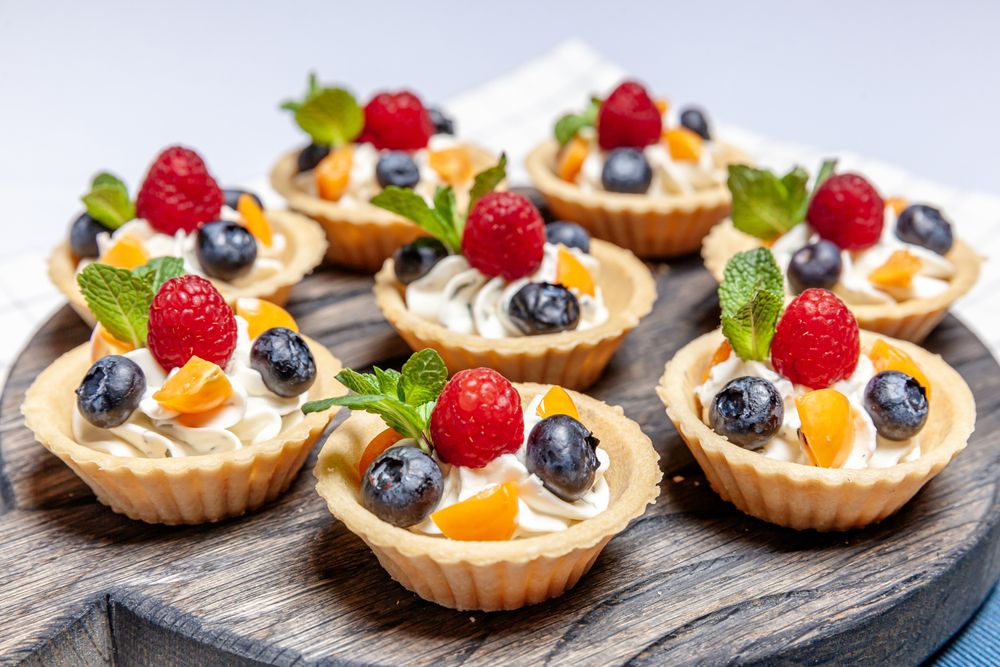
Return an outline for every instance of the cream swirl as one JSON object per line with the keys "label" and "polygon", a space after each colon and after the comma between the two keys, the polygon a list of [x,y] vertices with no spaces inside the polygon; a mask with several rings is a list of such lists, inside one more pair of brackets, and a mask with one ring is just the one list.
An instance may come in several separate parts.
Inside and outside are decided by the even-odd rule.
{"label": "cream swirl", "polygon": [[[517,452],[500,456],[481,468],[454,467],[438,461],[442,469],[444,484],[443,494],[436,511],[465,500],[491,487],[507,482],[515,482],[518,487],[518,526],[513,538],[563,531],[577,522],[594,517],[606,510],[610,502],[610,489],[604,475],[610,465],[610,457],[600,446],[596,451],[599,464],[593,485],[579,500],[567,502],[546,489],[541,479],[526,469],[525,456],[527,440],[532,429],[542,419],[537,412],[545,391],[534,398],[524,412],[524,440]],[[410,530],[431,535],[440,535],[441,531],[429,516]]]}
{"label": "cream swirl", "polygon": [[72,426],[75,439],[81,444],[113,456],[154,458],[191,456],[231,451],[269,440],[304,419],[300,408],[307,394],[289,398],[279,397],[268,390],[259,372],[250,366],[251,341],[248,335],[246,320],[237,316],[237,346],[225,370],[233,391],[229,399],[221,406],[204,414],[184,416],[163,407],[152,396],[178,369],[166,373],[146,348],[139,348],[123,355],[137,364],[145,375],[146,389],[138,407],[124,424],[110,429],[99,428],[88,422],[74,406]]}

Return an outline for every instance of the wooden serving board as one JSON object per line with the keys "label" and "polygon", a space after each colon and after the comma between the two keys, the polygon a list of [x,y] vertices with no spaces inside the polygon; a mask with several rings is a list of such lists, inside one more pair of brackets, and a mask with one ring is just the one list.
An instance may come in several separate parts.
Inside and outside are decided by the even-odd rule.
{"label": "wooden serving board", "polygon": [[[590,573],[564,597],[511,613],[454,612],[423,601],[390,580],[364,544],[332,518],[314,490],[313,457],[287,495],[255,514],[213,525],[174,528],[149,526],[112,513],[62,464],[34,441],[18,414],[24,391],[38,372],[63,352],[85,340],[89,332],[67,307],[41,327],[12,369],[0,407],[0,501],[0,657],[29,664],[300,664],[304,663],[513,664],[843,663],[916,664],[931,654],[971,616],[1000,572],[1000,368],[976,337],[951,317],[926,342],[965,375],[978,400],[979,422],[967,449],[896,516],[870,529],[840,534],[797,533],[746,517],[711,491],[669,422],[654,389],[665,363],[680,346],[718,323],[714,281],[695,258],[655,267],[660,297],[655,310],[626,341],[592,394],[622,406],[652,439],[660,453],[665,474],[660,500],[609,545]],[[290,307],[304,331],[328,345],[348,366],[398,366],[408,352],[372,303],[371,278],[324,270],[297,287]]]}

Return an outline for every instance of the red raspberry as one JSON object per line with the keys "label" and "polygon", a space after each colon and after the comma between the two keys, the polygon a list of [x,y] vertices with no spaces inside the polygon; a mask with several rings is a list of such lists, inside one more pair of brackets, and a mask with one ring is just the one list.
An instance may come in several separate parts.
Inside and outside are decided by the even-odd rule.
{"label": "red raspberry", "polygon": [[514,280],[534,273],[540,266],[543,258],[546,236],[543,218],[531,202],[524,196],[510,192],[493,192],[482,197],[471,210],[465,225],[462,242],[462,251],[471,265],[490,277],[501,276],[507,280]]}
{"label": "red raspberry", "polygon": [[360,141],[367,141],[373,144],[376,149],[404,150],[413,151],[426,147],[430,138],[434,132],[434,125],[421,100],[408,90],[395,93],[384,92],[377,95],[369,101],[364,110],[365,118],[364,130]]}
{"label": "red raspberry", "polygon": [[225,368],[236,346],[237,328],[233,311],[210,281],[197,275],[185,275],[168,280],[161,288],[151,303],[148,324],[147,346],[152,355],[163,368],[167,370],[182,366],[194,355]]}
{"label": "red raspberry", "polygon": [[885,204],[873,186],[862,176],[852,173],[832,175],[818,189],[808,208],[807,220],[820,236],[846,250],[860,250],[874,245],[882,234]]}
{"label": "red raspberry", "polygon": [[791,302],[778,324],[771,346],[771,361],[775,370],[793,382],[815,389],[821,389],[850,376],[856,368],[860,352],[859,328],[856,320],[843,302],[829,290],[810,287]]}
{"label": "red raspberry", "polygon": [[602,149],[608,150],[619,147],[632,147],[639,148],[659,142],[662,129],[662,116],[642,85],[633,81],[624,81],[602,103],[598,112],[597,125],[598,142]]}
{"label": "red raspberry", "polygon": [[520,396],[511,383],[496,371],[486,368],[478,368],[458,372],[451,378],[438,398],[431,417],[430,430],[435,449],[442,462],[479,469],[504,453],[514,453],[521,447],[524,435],[524,424]]}
{"label": "red raspberry", "polygon": [[138,217],[146,219],[155,230],[172,235],[181,230],[191,234],[203,223],[217,219],[224,201],[223,193],[208,171],[201,157],[192,150],[179,146],[172,146],[161,152],[149,169],[136,198],[136,210]]}

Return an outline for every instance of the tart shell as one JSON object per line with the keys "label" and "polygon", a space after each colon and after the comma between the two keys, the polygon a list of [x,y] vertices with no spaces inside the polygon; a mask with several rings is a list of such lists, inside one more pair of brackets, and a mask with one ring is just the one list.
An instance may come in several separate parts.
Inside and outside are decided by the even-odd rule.
{"label": "tart shell", "polygon": [[[281,305],[286,303],[293,287],[316,268],[322,261],[326,245],[322,231],[312,220],[292,212],[281,210],[267,210],[266,215],[271,225],[285,236],[288,245],[283,262],[283,269],[275,275],[240,288],[223,281],[210,279],[226,300],[230,301],[243,297],[255,297]],[[97,323],[87,305],[76,280],[78,261],[72,254],[68,242],[64,241],[58,245],[49,257],[48,266],[49,277],[55,286],[63,293],[70,305],[91,328]]]}
{"label": "tart shell", "polygon": [[[130,518],[156,524],[199,524],[242,515],[276,498],[289,487],[318,438],[334,415],[334,411],[306,415],[301,422],[285,430],[274,439],[229,452],[176,458],[149,458],[113,456],[82,445],[74,439],[71,424],[72,412],[76,403],[74,391],[91,365],[89,345],[83,344],[64,354],[39,375],[28,391],[21,409],[26,425],[34,432],[36,440],[70,467],[93,491],[101,503]],[[307,394],[312,400],[344,392],[344,388],[333,378],[342,366],[323,346],[306,338],[317,364],[317,379]]]}
{"label": "tart shell", "polygon": [[[612,460],[606,475],[612,495],[608,509],[594,518],[582,521],[561,532],[501,542],[465,542],[415,533],[383,522],[359,503],[357,463],[368,442],[385,427],[379,417],[356,411],[334,431],[320,453],[314,472],[317,479],[317,492],[324,498],[331,513],[370,547],[392,578],[425,599],[450,608],[492,611],[515,609],[560,595],[571,587],[589,570],[606,544],[657,499],[661,475],[655,449],[636,423],[626,417],[622,409],[573,392],[572,397],[585,423],[599,439]],[[524,406],[546,387],[534,384],[517,384]]]}
{"label": "tart shell", "polygon": [[[729,214],[732,197],[724,184],[690,194],[651,196],[582,190],[579,186],[559,178],[555,170],[559,143],[550,139],[536,147],[527,157],[526,168],[535,187],[543,194],[556,218],[575,221],[586,228],[592,235],[628,249],[643,258],[673,257],[697,251],[709,230]],[[734,147],[723,146],[725,163],[744,163],[750,160]]]}
{"label": "tart shell", "polygon": [[[913,299],[891,304],[854,304],[844,301],[855,316],[861,328],[898,338],[919,343],[940,323],[953,303],[972,289],[979,276],[981,259],[971,248],[960,240],[956,240],[948,256],[956,268],[956,272],[947,289],[934,297]],[[725,266],[729,259],[737,253],[764,246],[760,240],[736,229],[730,220],[726,220],[715,227],[705,239],[702,248],[702,254],[706,268],[721,282]]]}
{"label": "tart shell", "polygon": [[493,368],[512,381],[529,381],[554,384],[573,389],[584,389],[595,382],[625,337],[651,310],[656,298],[656,286],[649,269],[630,252],[598,240],[592,240],[590,253],[600,262],[600,273],[594,278],[602,290],[609,317],[603,324],[589,329],[542,335],[495,339],[453,332],[442,325],[425,319],[408,310],[405,303],[405,288],[396,280],[392,258],[388,259],[375,277],[374,298],[387,320],[413,350],[433,348],[441,355],[450,371],[481,367]]}
{"label": "tart shell", "polygon": [[900,463],[889,468],[831,469],[775,460],[739,447],[716,433],[700,419],[701,407],[694,392],[723,336],[718,330],[699,337],[681,349],[667,365],[657,390],[675,427],[688,446],[717,494],[744,512],[765,521],[791,528],[839,531],[860,528],[882,520],[899,510],[965,447],[975,425],[976,409],[972,393],[960,375],[939,357],[912,344],[865,331],[861,332],[862,354],[880,337],[910,355],[928,378],[933,388],[928,419],[920,434],[921,456],[916,461]]}

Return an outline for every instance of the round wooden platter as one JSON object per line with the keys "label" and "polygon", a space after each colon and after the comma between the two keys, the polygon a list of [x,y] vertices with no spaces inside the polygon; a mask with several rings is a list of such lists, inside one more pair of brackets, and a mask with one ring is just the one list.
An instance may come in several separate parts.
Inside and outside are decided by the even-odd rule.
{"label": "round wooden platter", "polygon": [[[213,525],[171,528],[146,525],[112,513],[60,462],[33,441],[18,412],[24,392],[37,373],[61,353],[87,339],[88,329],[65,307],[36,334],[13,367],[0,405],[2,461],[0,536],[0,657],[40,664],[289,664],[312,663],[512,664],[847,663],[916,664],[931,654],[970,617],[1000,573],[1000,368],[977,338],[954,318],[948,318],[926,343],[961,371],[976,395],[980,421],[967,449],[896,516],[868,529],[838,534],[788,531],[747,517],[714,495],[671,425],[653,389],[665,363],[679,347],[718,322],[715,283],[695,258],[655,267],[660,297],[655,310],[625,343],[592,394],[622,406],[656,443],[665,475],[660,500],[609,545],[590,573],[564,597],[510,613],[455,612],[423,601],[391,580],[362,542],[331,517],[314,490],[313,457],[286,496],[255,514]],[[304,331],[329,346],[348,366],[398,366],[408,352],[374,306],[370,278],[324,270],[297,287],[290,307]]]}

